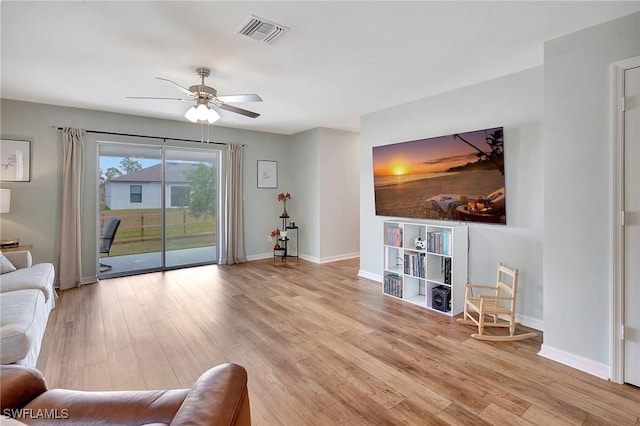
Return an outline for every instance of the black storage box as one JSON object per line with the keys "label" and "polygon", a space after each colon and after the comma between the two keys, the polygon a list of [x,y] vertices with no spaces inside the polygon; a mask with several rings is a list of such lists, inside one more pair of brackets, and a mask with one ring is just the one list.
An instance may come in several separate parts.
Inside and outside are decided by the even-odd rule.
{"label": "black storage box", "polygon": [[449,287],[441,286],[437,286],[432,289],[432,308],[444,312],[450,312],[451,293]]}

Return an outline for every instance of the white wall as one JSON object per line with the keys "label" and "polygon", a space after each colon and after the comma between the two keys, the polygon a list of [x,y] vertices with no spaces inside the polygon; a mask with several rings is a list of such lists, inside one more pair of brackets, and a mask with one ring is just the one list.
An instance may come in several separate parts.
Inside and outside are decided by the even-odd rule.
{"label": "white wall", "polygon": [[359,134],[350,132],[328,129],[319,129],[321,138],[319,158],[320,184],[320,222],[319,226],[320,240],[320,261],[323,262],[359,256],[359,209],[360,171],[357,166],[359,155]]}
{"label": "white wall", "polygon": [[506,193],[507,197],[507,226],[469,223],[469,278],[471,282],[495,282],[496,263],[501,260],[520,270],[521,276],[518,307],[523,323],[542,329],[543,307],[542,283],[543,187],[544,153],[542,136],[543,126],[543,68],[539,67],[363,116],[361,122],[360,145],[360,167],[361,171],[360,194],[360,240],[361,254],[360,275],[381,281],[383,262],[383,239],[382,224],[384,217],[375,216],[371,147],[498,126],[504,127]]}
{"label": "white wall", "polygon": [[320,167],[318,159],[320,149],[319,144],[320,137],[316,130],[310,130],[294,135],[290,155],[287,159],[292,167],[292,174],[297,177],[291,182],[292,196],[290,212],[291,218],[300,227],[299,231],[301,252],[308,256],[308,260],[320,258],[320,237],[319,232],[320,214],[320,202],[319,181]]}
{"label": "white wall", "polygon": [[[50,261],[57,262],[59,254],[59,200],[61,172],[61,132],[53,127],[64,126],[105,131],[193,139],[200,140],[200,127],[186,122],[163,120],[23,102],[2,99],[0,105],[2,137],[30,140],[32,145],[31,182],[21,183],[2,183],[2,187],[12,189],[12,213],[2,215],[0,234],[2,238],[19,237],[23,243],[34,243],[33,255],[36,262]],[[277,160],[288,157],[291,136],[217,127],[210,130],[215,141],[245,144],[244,171],[245,205],[245,241],[248,259],[270,252],[272,245],[265,238],[272,226],[273,218],[279,216],[281,205],[275,200],[278,190],[257,189],[257,159]],[[90,281],[95,275],[95,254],[97,250],[96,206],[97,170],[96,141],[118,141],[145,144],[158,143],[153,140],[99,135],[88,133],[85,138],[85,181],[83,219],[83,278]],[[289,186],[291,175],[286,162],[279,162],[279,184],[283,187]],[[165,146],[187,146],[207,149],[207,145],[188,142],[167,142]]]}
{"label": "white wall", "polygon": [[358,256],[359,250],[359,171],[358,166],[359,142],[357,133],[322,128],[318,128],[294,135],[291,151],[292,172],[296,177],[292,184],[295,190],[291,213],[292,217],[300,227],[301,249],[307,259],[316,262],[325,262]]}
{"label": "white wall", "polygon": [[610,363],[611,285],[611,178],[612,174],[611,161],[611,98],[610,75],[612,62],[640,55],[640,12],[566,36],[545,43],[545,119],[545,141],[546,149],[544,159],[545,210],[544,255],[544,311],[545,333],[543,351],[556,357],[564,355],[569,363],[583,369],[589,369],[596,374],[607,376]]}

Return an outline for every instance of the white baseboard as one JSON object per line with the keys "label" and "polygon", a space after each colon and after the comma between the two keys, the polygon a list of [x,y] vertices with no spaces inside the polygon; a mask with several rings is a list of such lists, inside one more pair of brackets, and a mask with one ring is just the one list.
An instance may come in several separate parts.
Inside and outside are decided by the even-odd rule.
{"label": "white baseboard", "polygon": [[[332,262],[355,258],[359,257],[359,253],[353,253],[333,256],[322,258],[311,256],[301,253],[299,258],[304,260],[319,264]],[[247,261],[251,261],[272,258],[274,253],[268,252],[259,254],[247,256]]]}
{"label": "white baseboard", "polygon": [[603,379],[609,380],[610,376],[610,370],[608,365],[591,360],[550,346],[543,343],[540,351],[538,355],[574,368]]}
{"label": "white baseboard", "polygon": [[350,259],[359,257],[359,253],[352,253],[350,254],[346,254],[327,257],[321,258],[315,256],[311,256],[304,254],[300,254],[300,258],[304,260],[312,262],[318,264],[328,263],[338,261]]}
{"label": "white baseboard", "polygon": [[318,264],[320,263],[320,259],[317,257],[311,256],[304,254],[300,254],[300,258],[304,260],[312,262]]}
{"label": "white baseboard", "polygon": [[529,327],[539,331],[543,331],[544,329],[543,324],[544,324],[543,320],[523,315],[516,314],[516,321],[527,327]]}
{"label": "white baseboard", "polygon": [[327,263],[344,260],[356,258],[360,256],[359,252],[355,252],[357,253],[351,253],[333,256],[322,258],[321,258],[319,263]]}
{"label": "white baseboard", "polygon": [[383,276],[381,275],[371,273],[366,271],[360,270],[359,269],[358,276],[360,277],[371,280],[381,283],[383,282]]}
{"label": "white baseboard", "polygon": [[252,261],[266,259],[273,257],[273,252],[266,252],[268,253],[264,253],[253,255],[248,255],[247,257],[247,261]]}

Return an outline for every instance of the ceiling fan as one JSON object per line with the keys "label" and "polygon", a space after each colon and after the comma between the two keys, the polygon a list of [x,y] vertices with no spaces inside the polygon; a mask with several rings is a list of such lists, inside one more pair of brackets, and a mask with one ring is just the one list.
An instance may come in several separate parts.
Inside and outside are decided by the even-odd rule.
{"label": "ceiling fan", "polygon": [[227,102],[262,102],[260,96],[253,94],[217,95],[217,90],[209,86],[205,85],[204,81],[210,74],[210,68],[200,67],[195,70],[201,78],[201,84],[190,86],[188,89],[168,79],[159,77],[154,78],[171,83],[181,90],[186,96],[186,98],[144,97],[126,97],[130,99],[163,99],[194,102],[194,105],[185,113],[185,117],[194,123],[198,121],[207,121],[211,124],[218,120],[221,116],[214,110],[217,108],[246,116],[252,118],[256,118],[261,115],[251,111],[227,104]]}

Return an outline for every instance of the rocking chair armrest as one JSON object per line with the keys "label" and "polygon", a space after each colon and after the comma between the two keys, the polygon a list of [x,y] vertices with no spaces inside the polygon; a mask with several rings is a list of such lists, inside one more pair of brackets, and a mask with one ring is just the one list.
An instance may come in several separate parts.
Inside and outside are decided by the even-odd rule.
{"label": "rocking chair armrest", "polygon": [[511,296],[504,296],[486,295],[480,295],[477,297],[480,297],[482,299],[504,300],[512,300],[515,298]]}
{"label": "rocking chair armrest", "polygon": [[496,290],[496,286],[483,285],[473,284],[466,284],[465,287],[468,288],[474,288],[485,289]]}

